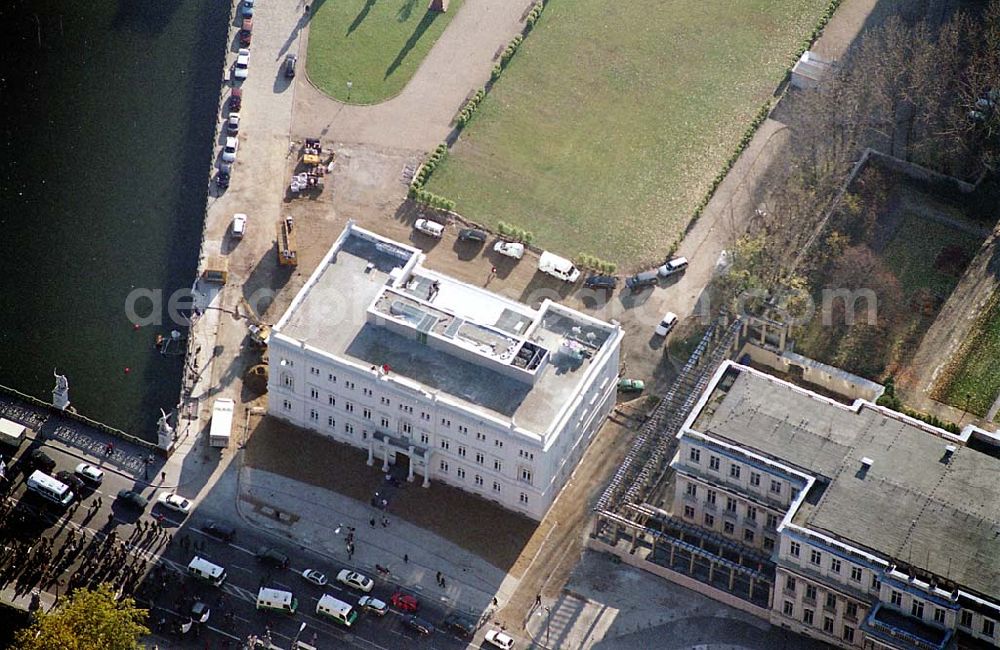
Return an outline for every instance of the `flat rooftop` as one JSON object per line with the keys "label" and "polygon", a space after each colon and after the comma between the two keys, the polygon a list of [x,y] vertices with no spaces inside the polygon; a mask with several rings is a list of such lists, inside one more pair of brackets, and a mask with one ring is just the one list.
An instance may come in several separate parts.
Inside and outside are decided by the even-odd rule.
{"label": "flat rooftop", "polygon": [[[732,366],[722,376],[692,429],[751,449],[820,478],[808,501],[794,516],[794,523],[917,567],[986,595],[1000,596],[1000,459],[944,437],[945,432],[926,428],[865,402],[858,408],[833,403],[807,391],[741,366]],[[867,470],[861,461],[864,457],[872,462]],[[946,452],[947,445],[957,446],[953,454]]]}
{"label": "flat rooftop", "polygon": [[[416,382],[425,392],[438,394],[471,409],[545,436],[563,408],[583,387],[591,364],[609,340],[617,340],[617,328],[550,303],[537,310],[413,264],[414,249],[374,238],[369,232],[352,230],[314,275],[276,328],[280,333],[336,356],[363,366],[390,366],[391,373]],[[421,335],[435,337],[429,345],[415,339]]]}

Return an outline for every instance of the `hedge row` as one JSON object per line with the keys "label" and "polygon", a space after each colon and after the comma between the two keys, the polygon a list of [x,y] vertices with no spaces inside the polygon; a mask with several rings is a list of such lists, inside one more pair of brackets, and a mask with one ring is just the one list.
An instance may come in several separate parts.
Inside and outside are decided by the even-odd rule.
{"label": "hedge row", "polygon": [[954,434],[959,434],[961,431],[961,427],[954,423],[942,420],[933,414],[928,414],[911,409],[903,405],[900,399],[895,393],[894,377],[889,376],[884,384],[884,393],[876,400],[876,404],[889,408],[908,416],[922,421],[935,427],[945,430]]}
{"label": "hedge row", "polygon": [[411,182],[408,193],[408,197],[419,203],[435,208],[448,211],[455,210],[455,201],[423,189],[435,169],[448,153],[447,144],[441,143],[422,166]]}
{"label": "hedge row", "polygon": [[612,274],[616,272],[617,268],[616,264],[585,253],[580,253],[576,261],[579,267],[596,271],[606,274]]}
{"label": "hedge row", "polygon": [[538,0],[532,8],[525,19],[526,25],[525,32],[530,32],[530,31],[538,20],[545,6],[544,0]]}
{"label": "hedge row", "polygon": [[498,234],[507,239],[521,242],[526,244],[530,244],[534,238],[534,233],[505,222],[499,222],[497,228]]}
{"label": "hedge row", "polygon": [[464,128],[469,122],[478,106],[485,96],[485,90],[479,89],[467,103],[459,114],[456,120],[457,123],[460,128]]}
{"label": "hedge row", "polygon": [[715,176],[709,188],[697,206],[688,228],[694,225],[718,188],[740,156],[749,144],[757,130],[769,114],[771,106],[769,99],[760,108],[741,138],[735,150],[724,164],[722,169]]}

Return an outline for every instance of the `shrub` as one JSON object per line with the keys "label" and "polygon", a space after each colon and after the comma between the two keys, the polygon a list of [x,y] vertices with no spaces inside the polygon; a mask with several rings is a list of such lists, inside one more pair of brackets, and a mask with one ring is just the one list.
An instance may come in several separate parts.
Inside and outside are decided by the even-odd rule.
{"label": "shrub", "polygon": [[467,103],[460,112],[456,120],[457,125],[463,128],[468,124],[479,104],[485,96],[485,92],[483,89],[479,89]]}
{"label": "shrub", "polygon": [[526,31],[530,31],[538,20],[543,10],[545,5],[542,0],[538,0],[528,14],[525,21],[526,23]]}
{"label": "shrub", "polygon": [[503,68],[499,63],[494,65],[491,74],[491,81],[495,82],[495,81],[499,79],[503,71]]}
{"label": "shrub", "polygon": [[452,211],[455,207],[455,201],[423,189],[411,189],[410,197],[418,203],[440,210],[447,211]]}
{"label": "shrub", "polygon": [[511,40],[501,55],[500,62],[500,67],[505,67],[509,62],[520,45],[523,41],[523,35],[518,34]]}

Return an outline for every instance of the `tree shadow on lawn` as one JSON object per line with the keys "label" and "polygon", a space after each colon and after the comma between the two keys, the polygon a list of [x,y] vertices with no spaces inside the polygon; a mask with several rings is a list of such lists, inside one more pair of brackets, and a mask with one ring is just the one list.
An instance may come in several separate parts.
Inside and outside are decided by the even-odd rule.
{"label": "tree shadow on lawn", "polygon": [[349,27],[347,31],[348,36],[352,34],[361,24],[363,22],[374,5],[376,0],[366,0],[365,4],[362,8]]}
{"label": "tree shadow on lawn", "polygon": [[384,77],[385,80],[395,72],[426,31],[439,16],[439,12],[431,11],[427,11],[394,60],[386,70]]}
{"label": "tree shadow on lawn", "polygon": [[416,0],[406,0],[397,12],[397,18],[398,22],[406,22],[412,14],[414,6],[416,5]]}

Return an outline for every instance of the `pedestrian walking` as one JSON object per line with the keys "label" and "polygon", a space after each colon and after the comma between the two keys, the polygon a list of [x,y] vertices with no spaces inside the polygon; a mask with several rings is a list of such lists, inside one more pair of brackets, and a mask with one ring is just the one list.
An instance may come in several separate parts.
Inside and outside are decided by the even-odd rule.
{"label": "pedestrian walking", "polygon": [[375,528],[376,524],[375,519],[373,516],[370,520],[370,526],[373,528]]}
{"label": "pedestrian walking", "polygon": [[536,594],[536,600],[535,602],[536,606],[540,606],[541,604],[541,597],[540,592],[537,596]]}
{"label": "pedestrian walking", "polygon": [[439,570],[436,574],[436,581],[439,585],[441,580],[442,575],[440,571]]}
{"label": "pedestrian walking", "polygon": [[443,575],[440,582],[440,586],[443,588],[446,588],[446,581]]}
{"label": "pedestrian walking", "polygon": [[404,563],[408,563],[408,554],[405,554],[405,552],[403,557]]}
{"label": "pedestrian walking", "polygon": [[161,473],[161,482],[165,481],[166,479],[166,473],[167,472],[163,471]]}
{"label": "pedestrian walking", "polygon": [[386,517],[382,517],[382,519],[381,524],[383,528],[386,528],[388,525],[388,520]]}
{"label": "pedestrian walking", "polygon": [[492,601],[493,607],[497,607],[498,605],[498,601],[496,597],[493,597]]}

